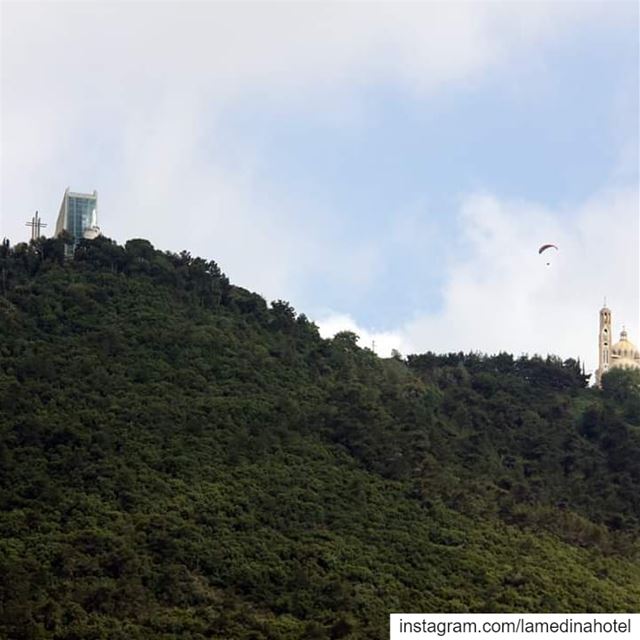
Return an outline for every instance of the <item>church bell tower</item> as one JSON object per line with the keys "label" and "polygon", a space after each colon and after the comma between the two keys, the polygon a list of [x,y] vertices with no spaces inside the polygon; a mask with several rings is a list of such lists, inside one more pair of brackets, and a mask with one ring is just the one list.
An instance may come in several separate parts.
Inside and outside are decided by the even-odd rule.
{"label": "church bell tower", "polygon": [[596,373],[596,384],[600,386],[602,377],[608,370],[610,366],[611,332],[611,310],[605,304],[600,311],[599,336],[599,360],[598,369]]}

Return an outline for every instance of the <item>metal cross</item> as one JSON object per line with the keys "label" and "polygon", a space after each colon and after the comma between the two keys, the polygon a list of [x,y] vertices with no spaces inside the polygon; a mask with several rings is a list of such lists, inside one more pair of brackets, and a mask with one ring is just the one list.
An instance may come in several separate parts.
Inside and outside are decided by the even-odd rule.
{"label": "metal cross", "polygon": [[47,224],[42,222],[39,216],[38,210],[36,211],[34,216],[31,221],[26,223],[26,227],[27,226],[31,227],[32,231],[31,236],[31,240],[36,240],[41,237],[41,228],[47,226]]}

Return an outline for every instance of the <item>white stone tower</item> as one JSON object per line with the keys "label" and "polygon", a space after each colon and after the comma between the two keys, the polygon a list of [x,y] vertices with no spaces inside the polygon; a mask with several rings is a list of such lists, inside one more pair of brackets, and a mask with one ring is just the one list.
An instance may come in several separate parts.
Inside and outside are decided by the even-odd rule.
{"label": "white stone tower", "polygon": [[599,387],[603,375],[607,372],[610,367],[611,362],[610,358],[611,340],[611,311],[606,305],[606,300],[603,307],[600,311],[599,338],[599,361],[598,368],[596,372],[596,383]]}

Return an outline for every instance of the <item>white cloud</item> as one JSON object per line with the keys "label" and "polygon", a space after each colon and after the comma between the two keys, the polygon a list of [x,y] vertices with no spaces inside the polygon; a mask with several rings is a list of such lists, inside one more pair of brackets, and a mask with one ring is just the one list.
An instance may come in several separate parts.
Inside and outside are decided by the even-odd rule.
{"label": "white cloud", "polygon": [[[202,194],[220,186],[211,173],[224,180],[223,193],[235,188],[235,180],[227,181],[229,148],[207,148],[208,167],[202,167],[202,141],[221,137],[220,114],[240,101],[302,109],[308,117],[324,118],[353,127],[364,112],[354,94],[373,83],[389,81],[421,94],[450,83],[473,82],[492,69],[558,35],[576,19],[565,7],[523,5],[516,11],[505,3],[386,3],[224,3],[94,2],[8,3],[2,4],[2,211],[2,232],[12,238],[24,237],[23,218],[50,203],[52,217],[64,187],[100,190],[101,208],[111,216],[119,202],[138,200],[136,181],[155,188],[170,183],[174,192],[184,193],[185,183]],[[174,199],[156,199],[154,205],[158,242],[170,245],[181,232],[162,228],[175,216]],[[236,202],[274,224],[283,222],[263,208],[261,195],[236,194]],[[103,226],[121,240],[137,232],[127,220],[103,217]],[[293,227],[297,211],[277,206],[286,220],[278,230],[283,236]],[[240,250],[228,268],[234,272],[247,255]],[[598,7],[581,8],[581,16],[599,17]],[[296,234],[285,245],[295,246]],[[127,211],[134,221],[138,212]]]}
{"label": "white cloud", "polygon": [[321,335],[326,338],[333,338],[337,332],[350,331],[359,336],[358,345],[363,348],[368,348],[374,350],[376,354],[382,357],[389,357],[394,349],[403,354],[407,353],[408,345],[400,332],[390,331],[378,331],[362,327],[348,314],[330,313],[316,322]]}
{"label": "white cloud", "polygon": [[[555,354],[565,357],[580,357],[590,370],[597,366],[598,312],[606,295],[617,327],[625,322],[637,342],[640,316],[638,209],[638,194],[634,191],[603,192],[572,213],[553,211],[523,202],[502,201],[490,194],[473,195],[464,200],[460,214],[466,249],[465,258],[453,261],[444,290],[444,305],[439,313],[419,318],[402,328],[401,335],[417,351],[468,351]],[[546,241],[558,244],[549,267],[545,258],[538,255],[537,248]]]}

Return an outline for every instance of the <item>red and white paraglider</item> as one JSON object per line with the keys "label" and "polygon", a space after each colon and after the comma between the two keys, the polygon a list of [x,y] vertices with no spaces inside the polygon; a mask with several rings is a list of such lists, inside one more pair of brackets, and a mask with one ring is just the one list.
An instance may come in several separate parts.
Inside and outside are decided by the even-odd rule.
{"label": "red and white paraglider", "polygon": [[[553,249],[557,252],[559,248],[554,244],[544,244],[537,250],[540,255]],[[550,254],[548,254],[544,257],[547,261],[545,265],[550,266],[551,262],[550,261]],[[552,250],[551,255],[554,253]]]}

